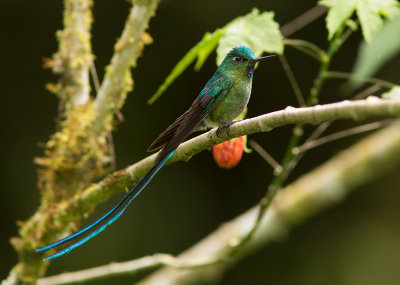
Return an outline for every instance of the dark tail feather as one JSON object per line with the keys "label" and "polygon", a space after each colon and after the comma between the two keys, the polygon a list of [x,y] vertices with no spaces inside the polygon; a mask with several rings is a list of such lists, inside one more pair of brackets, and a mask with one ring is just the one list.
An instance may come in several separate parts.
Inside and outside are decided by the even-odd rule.
{"label": "dark tail feather", "polygon": [[68,243],[73,243],[62,250],[44,259],[45,260],[50,260],[61,256],[68,253],[83,244],[104,230],[108,226],[118,219],[128,206],[141,192],[152,179],[156,173],[160,170],[165,163],[172,155],[174,151],[173,151],[162,159],[156,162],[152,168],[147,173],[121,200],[116,206],[98,220],[80,231],[54,243],[36,250],[38,252],[43,252],[61,245]]}

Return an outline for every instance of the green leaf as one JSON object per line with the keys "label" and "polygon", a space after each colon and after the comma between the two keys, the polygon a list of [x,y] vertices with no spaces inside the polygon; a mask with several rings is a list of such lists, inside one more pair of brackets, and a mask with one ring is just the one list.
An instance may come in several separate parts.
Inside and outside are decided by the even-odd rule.
{"label": "green leaf", "polygon": [[221,30],[217,30],[212,34],[206,33],[205,37],[204,35],[205,40],[203,45],[199,50],[197,56],[197,61],[194,68],[198,72],[202,66],[207,58],[208,58],[209,54],[214,50],[223,34],[222,34]]}
{"label": "green leaf", "polygon": [[382,94],[382,98],[389,99],[400,99],[400,86],[395,86],[397,87],[394,87],[390,90],[389,91]]}
{"label": "green leaf", "polygon": [[163,83],[158,89],[156,93],[147,101],[148,105],[154,103],[169,86],[174,82],[176,78],[180,76],[183,71],[193,62],[198,59],[194,69],[198,70],[200,68],[212,50],[214,50],[219,40],[222,36],[222,30],[218,29],[212,33],[206,33],[201,41],[192,48],[189,51],[175,66],[167,77]]}
{"label": "green leaf", "polygon": [[368,42],[374,37],[381,28],[383,23],[382,16],[391,19],[400,13],[399,2],[396,0],[322,0],[318,3],[330,8],[326,19],[328,32],[329,32],[328,38],[331,39],[336,32],[338,32],[347,19],[351,17],[356,10],[360,22],[364,39]]}
{"label": "green leaf", "polygon": [[[378,34],[373,38],[369,44],[364,42],[361,44],[356,62],[353,72],[354,77],[367,78],[372,76],[380,67],[397,54],[400,50],[400,15],[392,20],[386,22]],[[352,86],[356,88],[362,84],[359,82],[351,81]]]}
{"label": "green leaf", "polygon": [[266,52],[282,54],[283,50],[283,37],[280,32],[278,23],[273,20],[274,12],[261,12],[254,8],[251,13],[237,18],[222,28],[212,33],[206,33],[201,41],[197,44],[179,61],[153,96],[148,100],[148,104],[154,103],[175,79],[193,62],[197,59],[194,70],[198,71],[210,54],[218,45],[217,52],[217,64],[220,64],[225,56],[232,48],[240,45],[244,45],[252,49],[256,54],[260,54],[265,51]]}
{"label": "green leaf", "polygon": [[246,46],[253,50],[258,55],[264,52],[283,54],[283,35],[280,33],[279,24],[273,20],[274,14],[273,12],[261,12],[257,9],[253,9],[252,12],[246,15],[235,19],[224,28],[224,34],[219,43],[217,50],[217,65],[219,65],[230,50],[234,47],[242,45]]}
{"label": "green leaf", "polygon": [[351,17],[356,8],[357,2],[359,0],[320,0],[319,4],[330,8],[327,15],[326,20],[327,27],[328,31],[328,39],[332,39],[333,35],[338,31],[345,22],[345,21]]}
{"label": "green leaf", "polygon": [[359,18],[363,33],[363,36],[367,43],[371,41],[371,40],[377,33],[381,28],[383,23],[382,16],[386,17],[390,19],[399,14],[400,10],[398,1],[394,0],[358,0],[357,11],[358,18]]}

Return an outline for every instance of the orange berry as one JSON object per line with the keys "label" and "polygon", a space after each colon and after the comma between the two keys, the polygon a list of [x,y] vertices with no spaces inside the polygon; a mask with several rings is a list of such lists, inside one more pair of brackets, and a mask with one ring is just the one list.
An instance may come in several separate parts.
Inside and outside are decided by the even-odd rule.
{"label": "orange berry", "polygon": [[212,150],[214,159],[219,167],[229,169],[237,165],[240,161],[243,153],[244,141],[243,137],[238,137],[232,139],[213,146]]}

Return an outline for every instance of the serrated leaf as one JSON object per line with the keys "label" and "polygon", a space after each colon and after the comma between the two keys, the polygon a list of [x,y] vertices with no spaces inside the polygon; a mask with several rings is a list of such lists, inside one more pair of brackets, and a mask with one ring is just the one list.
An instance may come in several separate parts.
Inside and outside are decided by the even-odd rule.
{"label": "serrated leaf", "polygon": [[382,98],[389,99],[400,99],[400,86],[396,86],[394,87],[390,90],[389,91],[382,94]]}
{"label": "serrated leaf", "polygon": [[222,36],[222,30],[218,29],[212,33],[206,33],[203,37],[203,39],[192,48],[189,51],[175,66],[159,88],[156,92],[146,103],[150,104],[154,103],[169,86],[174,82],[176,78],[180,76],[183,71],[192,63],[198,58],[195,68],[196,70],[200,68],[206,59],[209,55],[215,48],[219,40]]}
{"label": "serrated leaf", "polygon": [[332,39],[333,35],[337,32],[347,19],[351,17],[356,8],[357,0],[320,0],[319,4],[330,8],[327,15],[326,20],[327,27],[328,31],[328,39]]}
{"label": "serrated leaf", "polygon": [[331,39],[335,33],[339,30],[346,20],[350,18],[355,10],[360,21],[360,22],[364,39],[369,42],[377,32],[381,29],[383,21],[382,17],[386,17],[390,19],[400,13],[399,2],[396,0],[322,0],[318,3],[330,8],[326,19],[328,32],[329,32],[328,38]]}
{"label": "serrated leaf", "polygon": [[362,31],[364,39],[368,42],[370,41],[372,36],[381,28],[383,22],[381,16],[372,9],[367,3],[363,2],[361,2],[358,6],[357,11],[357,15],[360,21],[360,23],[362,27]]}
{"label": "serrated leaf", "polygon": [[217,50],[217,65],[219,65],[230,50],[234,47],[242,45],[246,46],[253,50],[257,54],[264,52],[283,54],[283,37],[280,32],[279,24],[273,20],[274,14],[273,12],[261,12],[257,9],[253,9],[252,12],[246,15],[235,19],[224,28],[224,34],[219,43]]}
{"label": "serrated leaf", "polygon": [[[397,54],[400,52],[400,39],[399,35],[400,27],[400,15],[392,20],[385,23],[379,33],[373,38],[369,44],[363,42],[360,47],[355,66],[353,71],[354,77],[367,78],[372,76],[380,67]],[[351,82],[352,86],[356,88],[362,83],[353,81]]]}
{"label": "serrated leaf", "polygon": [[260,13],[258,9],[253,9],[251,13],[237,18],[222,28],[212,33],[206,33],[202,40],[197,44],[178,62],[154,95],[148,100],[148,104],[152,104],[173,82],[191,63],[197,59],[195,66],[195,71],[199,70],[207,58],[218,44],[217,53],[217,63],[218,65],[232,48],[240,45],[244,45],[252,49],[256,54],[260,54],[265,51],[266,52],[282,54],[283,50],[283,37],[280,32],[278,23],[273,20],[274,12],[266,12]]}
{"label": "serrated leaf", "polygon": [[393,18],[397,14],[399,14],[399,3],[395,0],[358,0],[357,11],[357,15],[360,21],[362,29],[364,39],[368,42],[373,38],[382,27],[383,21],[382,16],[389,18]]}

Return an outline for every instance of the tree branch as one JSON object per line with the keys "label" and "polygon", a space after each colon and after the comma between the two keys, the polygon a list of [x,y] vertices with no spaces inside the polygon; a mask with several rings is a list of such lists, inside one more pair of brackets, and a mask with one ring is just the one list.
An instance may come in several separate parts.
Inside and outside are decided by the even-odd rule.
{"label": "tree branch", "polygon": [[[360,120],[369,117],[394,117],[400,115],[400,100],[396,99],[381,99],[374,97],[369,97],[368,99],[356,101],[347,101],[311,107],[299,108],[288,107],[284,110],[274,112],[238,122],[232,125],[230,129],[230,138],[223,131],[220,138],[216,136],[216,131],[212,130],[196,137],[182,144],[175,152],[167,164],[173,163],[179,161],[187,161],[194,155],[216,144],[228,139],[258,132],[266,132],[278,127],[290,124],[317,124],[324,121],[336,119],[345,119]],[[127,185],[131,186],[139,180],[151,167],[155,158],[156,154],[153,154],[134,164],[125,169],[116,172],[110,175],[99,183],[89,187],[80,195],[72,198],[57,205],[51,209],[52,224],[57,226],[60,232],[66,231],[72,222],[76,221],[81,219],[97,205],[106,200],[112,195],[118,192],[126,191]],[[43,244],[36,244],[37,248]],[[38,215],[37,219],[42,218]]]}
{"label": "tree branch", "polygon": [[[65,104],[65,111],[62,117],[61,130],[53,134],[47,143],[44,157],[36,158],[35,162],[43,167],[39,170],[39,187],[41,191],[41,205],[34,215],[22,225],[19,232],[20,237],[13,237],[11,241],[19,256],[19,263],[12,269],[8,280],[13,280],[11,284],[26,283],[34,283],[38,277],[44,274],[48,264],[42,262],[41,255],[34,252],[38,245],[57,238],[57,233],[65,233],[67,226],[71,226],[71,221],[76,221],[82,218],[81,211],[75,216],[67,214],[68,210],[68,201],[74,200],[78,192],[77,196],[95,180],[109,171],[110,160],[106,135],[112,128],[113,115],[122,107],[127,93],[131,88],[130,69],[134,64],[141,51],[144,44],[151,41],[150,36],[144,33],[149,21],[157,6],[159,0],[136,0],[130,14],[121,37],[115,46],[115,52],[98,95],[94,103],[89,96],[89,67],[93,58],[90,52],[91,0],[65,0],[64,21],[64,31],[58,32],[59,44],[59,51],[54,57],[54,61],[49,63],[56,72],[62,73],[61,79],[54,90]],[[52,217],[54,204],[64,213],[58,213],[60,217],[74,217],[66,222],[57,221]]]}
{"label": "tree branch", "polygon": [[125,101],[127,93],[132,90],[133,81],[129,70],[136,65],[137,58],[140,56],[144,45],[152,42],[150,35],[144,32],[148,26],[150,19],[155,13],[159,0],[135,0],[129,15],[124,29],[120,38],[114,46],[114,53],[110,64],[106,69],[106,73],[97,96],[94,107],[96,114],[96,121],[94,125],[94,133],[99,134],[106,130],[111,128],[111,122],[113,117],[120,109]]}
{"label": "tree branch", "polygon": [[53,91],[57,93],[65,106],[67,112],[77,106],[86,104],[89,100],[90,87],[89,78],[89,69],[90,65],[93,60],[93,56],[91,52],[91,36],[90,32],[91,28],[92,20],[91,8],[92,4],[91,0],[68,0],[64,2],[64,29],[57,32],[57,36],[59,44],[59,50],[53,55],[53,60],[47,64],[52,67],[54,72],[61,74],[58,84]]}
{"label": "tree branch", "polygon": [[336,140],[352,136],[358,134],[378,129],[393,123],[396,119],[388,119],[386,120],[380,121],[362,125],[351,128],[330,134],[326,136],[318,138],[314,140],[310,140],[299,146],[293,149],[293,153],[298,153],[303,152],[308,150]]}
{"label": "tree branch", "polygon": [[[235,255],[229,262],[224,262],[223,256],[227,254],[239,239],[246,235],[250,229],[258,213],[258,206],[254,207],[222,226],[198,243],[177,257],[164,254],[158,254],[123,263],[115,263],[90,269],[39,279],[39,285],[69,284],[117,275],[137,273],[145,269],[153,269],[166,264],[170,267],[158,271],[140,283],[141,285],[162,284],[195,284],[215,282],[226,269],[264,245],[286,235],[291,228],[323,210],[339,202],[353,189],[374,179],[400,163],[400,123],[398,122],[373,134],[340,153],[322,165],[295,181],[280,192],[262,221],[257,232],[239,255]],[[211,264],[216,266],[206,266]],[[187,270],[177,270],[183,268]]]}
{"label": "tree branch", "polygon": [[284,55],[280,55],[279,58],[280,61],[288,79],[291,86],[298,102],[300,107],[305,107],[306,105],[303,94],[302,93],[294,74],[288,62],[286,57]]}
{"label": "tree branch", "polygon": [[[63,30],[57,32],[59,48],[53,59],[45,62],[45,67],[53,67],[53,72],[61,74],[57,84],[49,88],[60,97],[60,107],[59,122],[63,129],[52,136],[47,144],[44,157],[36,160],[43,168],[39,170],[39,188],[41,188],[41,207],[45,208],[59,199],[66,197],[78,189],[77,185],[86,185],[82,180],[82,175],[87,174],[73,171],[61,173],[64,166],[73,164],[80,153],[74,149],[73,137],[74,129],[72,128],[62,134],[68,124],[73,125],[77,116],[90,103],[89,90],[89,65],[93,58],[91,51],[90,34],[92,19],[91,8],[92,0],[64,0]],[[47,267],[32,250],[32,239],[41,239],[42,235],[33,236],[29,234],[29,228],[24,225],[20,229],[20,238],[12,238],[11,242],[18,254],[19,262],[12,268],[9,279],[10,284],[33,283],[39,275],[43,275]],[[38,233],[38,229],[34,225],[33,229]],[[60,147],[54,152],[55,146]],[[63,151],[73,149],[71,152]],[[72,181],[76,183],[66,183]]]}
{"label": "tree branch", "polygon": [[323,76],[326,78],[330,78],[345,79],[363,82],[372,84],[376,85],[390,89],[396,87],[397,85],[391,82],[384,80],[376,78],[364,77],[357,76],[351,73],[336,71],[325,71]]}
{"label": "tree branch", "polygon": [[[179,270],[172,268],[166,268],[158,271],[140,283],[141,285],[166,284],[201,284],[215,282],[227,268],[231,267],[238,261],[268,243],[285,236],[290,228],[303,222],[308,218],[316,214],[322,210],[339,202],[352,190],[385,173],[389,169],[400,164],[400,125],[397,123],[364,139],[348,149],[340,153],[330,160],[316,169],[305,175],[284,189],[280,192],[262,221],[259,229],[241,253],[228,262],[198,270]],[[180,255],[180,260],[190,260],[206,256],[221,256],[229,252],[232,239],[239,239],[247,234],[257,214],[256,206],[240,216],[222,226],[197,244]]]}
{"label": "tree branch", "polygon": [[284,36],[287,37],[296,32],[302,29],[326,13],[328,9],[326,7],[322,6],[316,5],[291,21],[288,23],[282,26],[281,31]]}

